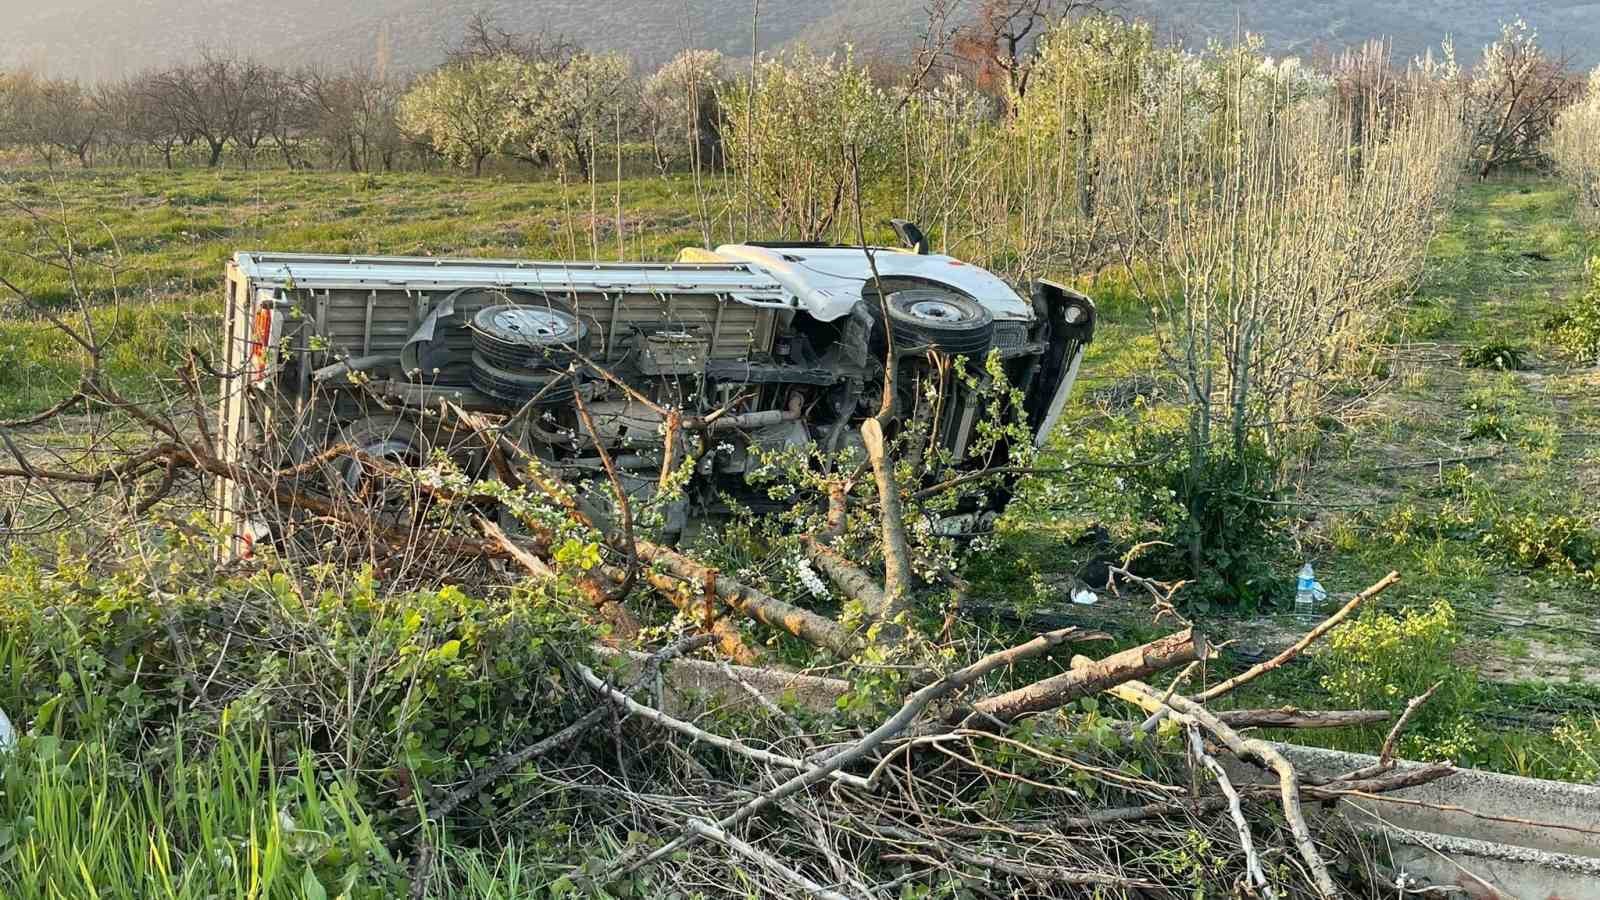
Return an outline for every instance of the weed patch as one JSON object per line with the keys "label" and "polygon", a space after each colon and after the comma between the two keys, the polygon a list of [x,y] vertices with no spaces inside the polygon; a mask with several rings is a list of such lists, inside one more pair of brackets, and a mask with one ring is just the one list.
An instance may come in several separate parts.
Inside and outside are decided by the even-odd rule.
{"label": "weed patch", "polygon": [[1478,344],[1463,351],[1461,358],[1462,364],[1470,368],[1480,368],[1504,371],[1519,371],[1527,368],[1524,357],[1525,350],[1504,340],[1497,339]]}

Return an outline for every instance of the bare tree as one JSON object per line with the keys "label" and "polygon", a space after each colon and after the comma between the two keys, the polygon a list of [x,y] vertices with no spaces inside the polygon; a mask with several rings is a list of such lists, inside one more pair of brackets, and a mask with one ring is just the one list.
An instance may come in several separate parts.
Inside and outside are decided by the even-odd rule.
{"label": "bare tree", "polygon": [[[1030,61],[1039,39],[1052,25],[1069,17],[1102,12],[1106,5],[1105,0],[982,0],[972,21],[955,29],[949,44],[957,56],[965,60],[975,68],[974,74],[980,86],[1016,96],[1025,94],[1031,68]],[[941,16],[933,21],[942,22]]]}
{"label": "bare tree", "polygon": [[398,102],[403,92],[399,82],[368,67],[357,66],[340,72],[312,70],[301,73],[299,80],[307,107],[308,127],[315,136],[327,145],[337,165],[343,165],[352,172],[392,167],[404,140],[396,121]]}
{"label": "bare tree", "polygon": [[511,56],[530,62],[563,66],[581,51],[581,47],[561,34],[543,30],[529,34],[519,34],[502,28],[492,15],[479,10],[469,18],[461,41],[447,52],[447,63],[462,63],[504,56]]}
{"label": "bare tree", "polygon": [[183,130],[194,139],[203,141],[209,150],[208,167],[219,165],[225,146],[244,135],[246,149],[253,149],[259,138],[250,121],[261,96],[257,86],[265,74],[262,66],[232,55],[208,52],[202,54],[200,61],[159,75],[162,94],[168,95],[183,124]]}
{"label": "bare tree", "polygon": [[131,136],[161,153],[166,168],[173,168],[173,151],[181,144],[187,146],[193,140],[184,108],[182,95],[176,88],[176,81],[172,73],[152,71],[134,77],[128,84],[129,100],[134,109],[128,120]]}
{"label": "bare tree", "polygon": [[53,169],[60,152],[76,157],[85,168],[91,164],[91,150],[100,127],[99,112],[80,83],[75,81],[40,78],[25,73],[9,77],[6,88],[9,123],[13,144],[29,147]]}
{"label": "bare tree", "polygon": [[1543,160],[1543,145],[1554,127],[1558,114],[1581,91],[1581,82],[1568,73],[1570,56],[1551,57],[1538,45],[1537,34],[1522,19],[1503,25],[1500,38],[1487,47],[1467,86],[1467,106],[1479,178],[1485,178],[1506,165],[1539,163]]}

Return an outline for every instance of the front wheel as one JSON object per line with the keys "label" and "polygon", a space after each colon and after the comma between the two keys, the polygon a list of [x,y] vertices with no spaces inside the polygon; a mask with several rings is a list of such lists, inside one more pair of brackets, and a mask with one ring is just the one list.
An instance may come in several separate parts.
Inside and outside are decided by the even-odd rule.
{"label": "front wheel", "polygon": [[881,322],[886,308],[890,330],[898,349],[919,347],[935,349],[951,355],[962,355],[975,358],[984,356],[993,344],[994,324],[991,311],[969,297],[946,290],[915,288],[889,293],[880,307],[868,302],[875,319]]}

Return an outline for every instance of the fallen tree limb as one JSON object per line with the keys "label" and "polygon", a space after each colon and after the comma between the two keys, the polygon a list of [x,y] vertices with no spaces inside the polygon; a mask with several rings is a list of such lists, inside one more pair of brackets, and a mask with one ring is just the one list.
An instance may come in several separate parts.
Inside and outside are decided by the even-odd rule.
{"label": "fallen tree limb", "polygon": [[[1134,806],[1109,808],[1081,815],[1059,818],[1053,824],[1071,830],[1098,830],[1112,824],[1134,822],[1186,813],[1201,814],[1218,812],[1225,808],[1227,800],[1219,795],[1195,799],[1160,801]],[[1381,795],[1394,791],[1429,783],[1455,774],[1458,770],[1447,762],[1407,768],[1365,781],[1322,785],[1301,784],[1301,796],[1318,800],[1336,800],[1347,795],[1359,796],[1365,793]],[[1240,785],[1238,789],[1243,803],[1269,802],[1278,796],[1278,788],[1255,785]]]}
{"label": "fallen tree limb", "polygon": [[1222,765],[1206,751],[1198,726],[1189,726],[1188,733],[1190,752],[1194,759],[1214,776],[1226,802],[1227,808],[1234,823],[1246,861],[1246,870],[1252,881],[1268,900],[1276,900],[1276,894],[1266,876],[1257,853],[1249,823],[1244,814],[1242,801]]}
{"label": "fallen tree limb", "polygon": [[1055,709],[1073,700],[1098,693],[1129,680],[1146,678],[1165,669],[1206,658],[1209,654],[1209,646],[1205,637],[1190,627],[1143,645],[1113,654],[1100,660],[1086,660],[1083,665],[1003,694],[981,700],[970,709],[970,715],[1007,724],[1024,715]]}
{"label": "fallen tree limb", "polygon": [[814,536],[806,535],[801,542],[809,559],[850,598],[858,601],[869,611],[882,610],[888,607],[888,600],[882,587],[862,568],[846,558]]}
{"label": "fallen tree limb", "polygon": [[[934,845],[939,852],[948,857],[1009,875],[1045,884],[1052,883],[1079,886],[1097,886],[1121,888],[1125,890],[1142,888],[1159,890],[1161,886],[1145,880],[1129,878],[1109,873],[1076,871],[1064,867],[1033,864],[1006,859],[975,851],[951,842],[940,842]],[[897,841],[924,844],[926,836],[894,826],[873,825],[873,831]]]}
{"label": "fallen tree limb", "polygon": [[1395,765],[1394,755],[1399,739],[1405,728],[1419,709],[1433,696],[1444,682],[1440,681],[1434,684],[1422,694],[1410,699],[1401,715],[1387,734],[1381,748],[1378,760],[1370,766],[1361,768],[1335,779],[1341,781],[1350,781],[1373,777],[1393,769]]}
{"label": "fallen tree limb", "polygon": [[885,575],[879,606],[866,610],[875,619],[893,621],[908,609],[912,578],[909,547],[904,529],[904,521],[898,484],[893,470],[894,462],[889,458],[881,424],[876,418],[868,418],[861,426],[862,438],[872,467],[879,496],[880,520],[882,529]]}
{"label": "fallen tree limb", "polygon": [[755,588],[733,579],[678,552],[640,538],[637,543],[640,560],[660,566],[669,573],[691,583],[713,585],[716,595],[728,606],[746,616],[770,627],[786,631],[829,652],[840,660],[847,660],[860,650],[860,642],[837,622],[814,612],[771,596]]}
{"label": "fallen tree limb", "polygon": [[[586,666],[578,665],[577,671],[589,687],[623,709],[627,714],[650,722],[688,737],[692,740],[765,764],[795,770],[806,770],[809,764],[801,760],[753,747],[736,738],[731,738],[709,732],[657,709],[635,701],[625,693],[609,685]],[[842,772],[834,772],[832,776],[837,781],[862,789],[869,789],[870,785],[866,778]]]}
{"label": "fallen tree limb", "polygon": [[1279,667],[1297,656],[1318,639],[1342,622],[1366,601],[1376,596],[1400,580],[1399,573],[1392,571],[1376,583],[1356,595],[1339,610],[1310,631],[1298,641],[1270,659],[1256,665],[1240,674],[1193,695],[1190,699],[1199,703],[1205,703],[1230,692],[1262,675]]}
{"label": "fallen tree limb", "polygon": [[[862,738],[834,752],[815,765],[753,798],[715,824],[718,829],[727,830],[759,813],[774,803],[827,779],[847,766],[865,758],[884,742],[905,730],[932,703],[966,687],[993,671],[1042,654],[1068,640],[1077,629],[1064,630],[1041,635],[1026,643],[988,655],[913,692],[895,713]],[[668,857],[692,843],[699,836],[687,829],[683,834],[637,860],[630,860],[595,877],[594,884],[603,886],[641,867]],[[868,777],[868,782],[875,785],[885,768],[880,763]]]}
{"label": "fallen tree limb", "polygon": [[1394,717],[1387,710],[1302,710],[1292,707],[1264,709],[1245,709],[1221,711],[1216,713],[1219,720],[1236,729],[1262,727],[1300,729],[1313,729],[1362,726],[1386,722]]}
{"label": "fallen tree limb", "polygon": [[[652,568],[643,568],[640,574],[651,587],[689,617],[704,624],[708,633],[715,637],[718,650],[727,658],[740,665],[751,666],[761,662],[761,654],[751,647],[734,623],[708,603],[703,590],[698,593],[691,589],[696,587],[689,582]],[[619,586],[624,582],[626,573],[618,567],[606,566],[604,570],[607,577]],[[713,589],[711,600],[718,599]]]}
{"label": "fallen tree limb", "polygon": [[[1110,693],[1152,714],[1168,706],[1181,721],[1204,728],[1239,758],[1256,761],[1276,773],[1280,786],[1281,804],[1297,849],[1310,872],[1317,889],[1326,900],[1332,900],[1339,895],[1326,864],[1316,846],[1300,805],[1300,783],[1297,771],[1279,751],[1265,740],[1244,738],[1195,701],[1179,696],[1164,699],[1147,685],[1134,679],[1108,689]],[[1074,660],[1074,665],[1091,665],[1093,661],[1081,658]]]}
{"label": "fallen tree limb", "polygon": [[729,834],[724,830],[702,819],[694,818],[689,821],[688,828],[695,835],[723,845],[799,887],[820,900],[852,900],[848,896],[818,884],[796,871],[792,864],[772,856]]}

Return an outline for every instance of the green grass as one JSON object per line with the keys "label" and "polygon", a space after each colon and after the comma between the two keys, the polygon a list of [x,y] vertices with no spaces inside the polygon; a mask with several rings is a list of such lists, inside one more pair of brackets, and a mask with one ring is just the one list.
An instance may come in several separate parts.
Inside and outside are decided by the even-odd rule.
{"label": "green grass", "polygon": [[165,898],[183,900],[223,896],[271,898],[391,897],[403,887],[403,875],[348,791],[303,753],[287,770],[276,769],[268,745],[234,735],[218,741],[214,750],[200,759],[182,760],[182,741],[173,742],[181,757],[155,771],[131,771],[99,742],[69,743],[48,737],[25,739],[17,750],[0,759],[0,894],[9,897]]}
{"label": "green grass", "polygon": [[[613,185],[600,184],[591,235],[589,186],[437,173],[358,174],[186,169],[174,172],[76,171],[69,174],[16,173],[0,176],[0,205],[35,210],[38,220],[10,207],[0,214],[0,273],[45,305],[68,309],[75,300],[70,281],[59,267],[59,247],[70,241],[80,258],[78,283],[92,306],[97,327],[115,349],[105,363],[112,375],[148,385],[152,374],[180,358],[186,348],[215,349],[221,304],[220,291],[225,261],[240,250],[542,258],[589,257],[595,240],[602,259],[618,254]],[[0,295],[0,419],[39,409],[71,390],[82,364],[69,341],[2,290]],[[633,259],[670,259],[680,247],[702,243],[692,183],[687,177],[630,179],[622,182],[622,254]]]}

